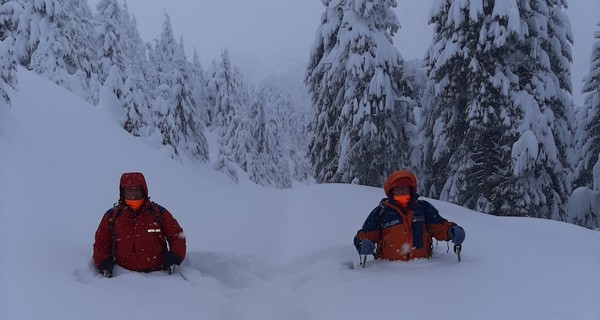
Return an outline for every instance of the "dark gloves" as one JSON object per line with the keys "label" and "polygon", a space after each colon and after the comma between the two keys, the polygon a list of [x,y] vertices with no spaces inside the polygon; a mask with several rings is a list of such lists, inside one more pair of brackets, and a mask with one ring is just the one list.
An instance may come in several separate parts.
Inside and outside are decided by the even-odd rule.
{"label": "dark gloves", "polygon": [[166,251],[163,258],[164,264],[166,266],[178,265],[182,262],[181,260],[176,254],[171,251]]}
{"label": "dark gloves", "polygon": [[375,246],[375,244],[369,239],[365,239],[360,242],[359,254],[364,255],[369,255],[374,254]]}
{"label": "dark gloves", "polygon": [[464,241],[465,237],[465,232],[463,228],[457,225],[453,225],[453,226],[449,228],[448,233],[449,240],[452,240],[453,244],[460,245]]}
{"label": "dark gloves", "polygon": [[112,277],[112,274],[114,265],[114,261],[112,258],[108,258],[99,263],[98,269],[99,273],[105,277],[110,278]]}

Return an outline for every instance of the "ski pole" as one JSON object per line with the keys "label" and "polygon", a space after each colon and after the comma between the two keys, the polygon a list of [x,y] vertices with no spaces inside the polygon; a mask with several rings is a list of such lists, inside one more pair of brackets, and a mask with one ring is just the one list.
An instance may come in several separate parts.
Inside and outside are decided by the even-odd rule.
{"label": "ski pole", "polygon": [[367,259],[368,255],[359,254],[360,260],[360,264],[362,268],[365,268],[366,266]]}
{"label": "ski pole", "polygon": [[454,247],[454,252],[457,254],[458,262],[461,262],[461,253],[462,245],[460,244],[455,244]]}

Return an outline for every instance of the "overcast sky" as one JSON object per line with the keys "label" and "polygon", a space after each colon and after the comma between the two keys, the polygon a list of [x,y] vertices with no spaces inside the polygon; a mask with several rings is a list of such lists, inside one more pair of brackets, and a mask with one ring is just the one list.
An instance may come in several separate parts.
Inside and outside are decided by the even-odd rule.
{"label": "overcast sky", "polygon": [[[227,47],[235,63],[257,63],[259,68],[281,69],[283,63],[292,63],[303,64],[307,61],[324,8],[320,0],[127,0],[129,11],[136,16],[142,38],[147,42],[160,35],[165,12],[170,15],[176,37],[183,35],[186,50],[190,53],[196,48],[204,65],[218,57],[223,48]],[[598,29],[595,25],[600,21],[600,0],[570,0],[568,11],[575,39],[574,51],[574,64],[572,70],[575,102],[580,105],[581,80],[588,71],[594,31]],[[431,41],[432,35],[432,28],[427,22],[433,0],[398,0],[396,11],[402,28],[395,37],[395,44],[405,59],[422,58]],[[90,5],[94,8],[98,0],[89,0]]]}

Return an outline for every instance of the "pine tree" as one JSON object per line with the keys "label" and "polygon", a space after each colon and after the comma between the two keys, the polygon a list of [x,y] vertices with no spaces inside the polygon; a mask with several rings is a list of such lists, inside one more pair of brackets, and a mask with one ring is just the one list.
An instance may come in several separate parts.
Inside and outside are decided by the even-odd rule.
{"label": "pine tree", "polygon": [[[127,28],[129,19],[122,7],[116,0],[100,0],[96,7],[97,15],[96,19],[100,22],[97,33],[99,46],[98,57],[98,79],[101,84],[106,87],[121,101],[124,89],[123,88],[126,77],[125,72],[126,56],[124,44],[127,40]],[[98,100],[91,103],[96,104]]]}
{"label": "pine tree", "polygon": [[247,110],[249,103],[249,96],[241,73],[235,68],[231,64],[228,50],[226,48],[221,55],[221,60],[215,73],[214,78],[210,82],[213,88],[215,97],[215,104],[213,125],[218,132],[219,147],[219,151],[217,163],[217,170],[224,172],[236,181],[238,181],[237,172],[235,168],[236,163],[243,171],[247,171],[247,156],[252,147],[251,143],[252,141],[250,131],[250,121],[247,115]]}
{"label": "pine tree", "polygon": [[206,89],[207,91],[207,84],[205,78],[204,71],[198,54],[195,48],[194,49],[192,63],[190,67],[191,72],[190,79],[190,84],[192,85],[193,99],[196,104],[197,112],[205,127],[210,126],[209,102],[207,96]]}
{"label": "pine tree", "polygon": [[310,147],[311,161],[315,170],[315,178],[320,182],[351,182],[374,186],[380,186],[389,173],[399,167],[409,166],[414,126],[413,110],[417,103],[410,97],[413,89],[403,77],[403,60],[392,42],[392,37],[400,26],[392,9],[397,6],[396,0],[347,0],[343,1],[324,1],[326,8],[311,56],[305,79],[310,91],[316,111],[312,127],[315,135]]}
{"label": "pine tree", "polygon": [[264,85],[260,91],[265,97],[267,105],[266,109],[269,110],[271,116],[274,123],[277,127],[277,134],[281,141],[284,157],[288,159],[292,179],[296,181],[303,182],[309,181],[311,177],[311,173],[310,162],[307,155],[309,139],[308,125],[312,117],[307,106],[303,106],[286,91],[272,85]]}
{"label": "pine tree", "polygon": [[65,39],[65,49],[62,58],[66,72],[71,80],[65,87],[90,102],[94,101],[92,91],[99,86],[98,84],[96,64],[98,47],[95,41],[94,28],[95,24],[93,14],[86,0],[64,0],[63,17],[58,17],[63,20],[63,25],[58,24],[59,35],[58,39]]}
{"label": "pine tree", "polygon": [[3,61],[0,64],[0,106],[10,106],[11,101],[9,93],[11,89],[14,89],[17,83],[16,70],[17,61],[15,57],[15,41],[14,34],[16,31],[18,22],[18,18],[24,8],[18,2],[12,1],[6,1],[2,0],[0,3],[0,61]]}
{"label": "pine tree", "polygon": [[[151,128],[153,121],[153,113],[150,106],[151,92],[151,88],[149,79],[152,67],[146,57],[145,45],[140,36],[135,18],[131,18],[127,23],[127,42],[126,40],[124,50],[126,61],[124,73],[126,78],[123,87],[123,95],[121,99],[126,114],[123,126],[127,131],[136,136],[146,136],[150,134]],[[125,15],[128,16],[128,10],[125,5]]]}
{"label": "pine tree", "polygon": [[163,30],[161,35],[156,41],[154,52],[154,60],[158,86],[156,90],[154,103],[156,114],[156,122],[155,126],[159,128],[163,138],[163,144],[172,146],[176,155],[183,153],[191,160],[197,162],[204,162],[208,160],[208,144],[204,136],[204,125],[197,112],[197,107],[193,97],[190,65],[186,59],[182,41],[178,44],[175,40],[169,15],[165,14],[166,18],[163,24]]}
{"label": "pine tree", "polygon": [[512,6],[488,0],[458,1],[444,1],[433,13],[431,22],[435,24],[435,40],[426,59],[430,81],[428,85],[429,99],[426,103],[421,132],[430,133],[424,147],[424,164],[430,170],[426,184],[427,195],[467,206],[480,211],[504,215],[531,216],[564,219],[564,206],[567,194],[566,153],[571,143],[568,123],[572,106],[570,99],[570,28],[567,17],[562,13],[562,2],[535,0],[519,0]]}
{"label": "pine tree", "polygon": [[599,161],[600,147],[600,22],[598,25],[599,29],[594,34],[596,41],[592,49],[590,70],[584,80],[583,92],[585,95],[584,105],[579,114],[578,125],[579,123],[576,139],[577,143],[575,149],[581,157],[578,161],[575,172],[576,177],[573,188],[582,187],[592,188],[594,184],[593,177],[593,167]]}
{"label": "pine tree", "polygon": [[32,47],[27,68],[85,98],[87,88],[92,72],[92,61],[95,61],[95,48],[91,36],[93,34],[91,25],[92,13],[86,1],[78,0],[55,0],[36,3],[36,1],[29,3],[29,9],[32,13],[28,23],[31,30],[32,39],[38,43]]}
{"label": "pine tree", "polygon": [[274,112],[279,107],[279,91],[272,87],[264,87],[255,94],[253,103],[251,105],[249,115],[251,128],[250,129],[253,147],[248,155],[247,173],[250,180],[260,185],[267,186],[272,186],[280,188],[291,188],[292,182],[288,160],[283,143],[285,135],[282,131],[282,124],[277,122],[277,118]]}
{"label": "pine tree", "polygon": [[11,3],[21,3],[23,9],[19,14],[17,28],[14,35],[15,41],[15,51],[17,55],[18,64],[27,68],[29,68],[32,52],[34,52],[40,41],[41,32],[40,29],[40,21],[46,14],[46,3],[42,0],[34,0],[25,2],[15,1]]}
{"label": "pine tree", "polygon": [[596,40],[592,49],[590,69],[584,80],[583,94],[585,94],[584,105],[578,113],[577,123],[579,124],[576,136],[575,150],[578,156],[574,172],[574,178],[573,192],[569,199],[568,208],[568,221],[583,226],[596,229],[600,228],[600,22],[594,35]]}
{"label": "pine tree", "polygon": [[[468,3],[446,1],[432,15],[430,22],[434,24],[434,42],[425,59],[429,79],[421,124],[419,131],[427,138],[423,146],[423,156],[425,175],[423,192],[429,196],[460,204],[486,212],[493,210],[491,189],[503,180],[503,173],[496,172],[503,156],[500,152],[503,148],[500,133],[507,129],[502,126],[500,115],[494,108],[508,104],[508,98],[502,96],[489,80],[490,75],[485,71],[493,68],[496,58],[486,56],[484,47],[486,39],[478,39],[486,29],[493,2],[472,1]],[[495,181],[491,184],[487,179]]]}

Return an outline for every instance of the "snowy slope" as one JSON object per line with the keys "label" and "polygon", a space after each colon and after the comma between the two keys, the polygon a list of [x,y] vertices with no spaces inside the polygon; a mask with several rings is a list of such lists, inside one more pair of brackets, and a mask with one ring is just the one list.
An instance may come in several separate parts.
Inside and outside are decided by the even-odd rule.
{"label": "snowy slope", "polygon": [[[350,270],[347,263],[357,257],[350,240],[382,195],[382,189],[348,185],[308,185],[286,190],[263,189],[248,183],[237,185],[208,168],[192,168],[174,161],[142,139],[132,137],[120,128],[112,111],[106,106],[93,107],[35,74],[19,70],[19,92],[13,96],[13,108],[0,110],[0,319],[103,319],[443,319],[477,320],[482,319],[600,319],[600,233],[564,223],[535,219],[494,217],[431,199],[443,216],[462,225],[468,231],[461,263],[443,241],[436,246],[434,259],[406,262],[377,261],[364,270]],[[138,274],[118,269],[113,279],[98,278],[90,265],[94,232],[102,215],[117,198],[117,184],[122,171],[144,171],[152,198],[169,209],[183,226],[188,240],[188,256],[182,269],[187,279],[166,273]]]}

